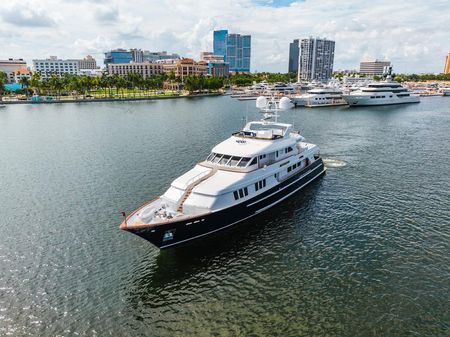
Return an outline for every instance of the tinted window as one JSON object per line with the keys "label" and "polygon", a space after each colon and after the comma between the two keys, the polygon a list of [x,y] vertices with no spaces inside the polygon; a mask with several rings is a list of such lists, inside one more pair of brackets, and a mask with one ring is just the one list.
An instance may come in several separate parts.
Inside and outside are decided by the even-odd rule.
{"label": "tinted window", "polygon": [[219,164],[224,165],[226,164],[231,157],[232,156],[226,155],[225,155],[220,159]]}
{"label": "tinted window", "polygon": [[238,166],[241,167],[245,167],[250,160],[250,158],[245,157],[239,162]]}
{"label": "tinted window", "polygon": [[250,166],[256,164],[257,162],[257,157],[254,157],[254,158],[250,164]]}

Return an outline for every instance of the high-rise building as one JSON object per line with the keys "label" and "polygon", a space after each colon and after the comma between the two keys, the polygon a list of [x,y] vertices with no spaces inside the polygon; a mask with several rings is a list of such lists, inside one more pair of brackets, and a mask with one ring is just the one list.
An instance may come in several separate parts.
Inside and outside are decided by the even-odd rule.
{"label": "high-rise building", "polygon": [[290,43],[289,48],[289,59],[288,72],[291,73],[296,73],[298,72],[299,60],[299,54],[300,50],[299,43],[299,39],[294,39],[292,43]]}
{"label": "high-rise building", "polygon": [[332,77],[334,57],[335,42],[330,40],[309,37],[311,38],[301,40],[301,50],[299,72],[298,79],[310,81],[313,80],[326,81]]}
{"label": "high-rise building", "polygon": [[112,63],[113,64],[118,64],[129,63],[133,60],[133,56],[131,51],[128,51],[124,49],[116,49],[105,53],[105,56],[104,63],[107,69],[108,68],[108,64]]}
{"label": "high-rise building", "polygon": [[366,61],[360,62],[360,68],[359,73],[371,76],[377,75],[378,76],[384,75],[385,67],[389,67],[391,65],[390,61],[383,61],[376,60],[372,61]]}
{"label": "high-rise building", "polygon": [[444,74],[450,74],[450,53],[448,53],[448,56],[447,54],[444,68]]}
{"label": "high-rise building", "polygon": [[224,56],[224,61],[229,64],[230,71],[235,72],[250,72],[251,46],[251,35],[229,34],[227,30],[219,30],[214,32],[213,35],[214,40],[213,43],[214,55],[220,55]]}
{"label": "high-rise building", "polygon": [[6,73],[7,79],[7,83],[14,83],[15,81],[17,71],[18,71],[27,67],[27,66],[26,62],[22,59],[16,59],[10,58],[7,60],[0,60],[0,71]]}
{"label": "high-rise building", "polygon": [[213,32],[213,51],[214,55],[221,55],[225,57],[226,55],[226,44],[228,32],[228,30],[218,30]]}

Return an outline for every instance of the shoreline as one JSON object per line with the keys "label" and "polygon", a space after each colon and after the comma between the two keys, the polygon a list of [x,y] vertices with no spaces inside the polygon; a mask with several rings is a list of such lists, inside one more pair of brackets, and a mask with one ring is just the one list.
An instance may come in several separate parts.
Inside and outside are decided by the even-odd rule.
{"label": "shoreline", "polygon": [[29,104],[38,105],[42,104],[77,103],[81,103],[90,102],[88,103],[97,102],[110,102],[135,101],[143,101],[158,100],[171,99],[190,98],[203,97],[216,96],[220,96],[224,94],[219,92],[220,93],[210,93],[190,95],[170,96],[159,96],[139,97],[117,98],[103,98],[81,99],[59,100],[37,101],[26,100],[24,101],[19,100],[15,101],[0,101],[0,104],[8,105],[25,104]]}

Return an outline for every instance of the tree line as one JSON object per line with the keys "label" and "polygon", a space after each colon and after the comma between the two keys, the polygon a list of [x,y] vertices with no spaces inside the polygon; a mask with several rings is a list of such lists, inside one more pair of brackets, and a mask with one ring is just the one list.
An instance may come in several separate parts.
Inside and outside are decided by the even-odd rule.
{"label": "tree line", "polygon": [[[125,91],[129,95],[137,92],[151,92],[160,91],[164,89],[164,85],[169,83],[174,90],[186,90],[191,93],[198,92],[220,90],[224,85],[224,78],[204,76],[195,76],[189,75],[182,78],[175,76],[173,72],[168,74],[159,74],[146,77],[139,73],[129,73],[125,76],[104,74],[100,76],[74,75],[66,73],[61,76],[54,74],[46,78],[41,78],[40,74],[35,71],[30,78],[24,77],[20,78],[19,82],[22,86],[21,92],[28,96],[33,95],[46,95],[58,97],[69,95],[81,95],[85,98],[93,94],[102,94],[110,97],[123,95]],[[0,93],[5,92],[6,74],[0,72]]]}

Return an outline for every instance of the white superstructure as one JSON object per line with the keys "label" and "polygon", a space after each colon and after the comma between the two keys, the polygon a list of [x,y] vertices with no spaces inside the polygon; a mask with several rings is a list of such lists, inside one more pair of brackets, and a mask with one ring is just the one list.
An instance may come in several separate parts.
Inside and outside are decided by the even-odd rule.
{"label": "white superstructure", "polygon": [[292,97],[292,103],[296,106],[303,106],[310,105],[308,106],[317,105],[341,105],[346,102],[342,99],[342,94],[343,94],[342,90],[335,88],[329,87],[327,88],[317,88],[310,90],[305,94]]}

